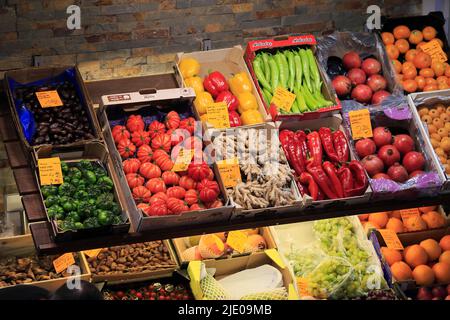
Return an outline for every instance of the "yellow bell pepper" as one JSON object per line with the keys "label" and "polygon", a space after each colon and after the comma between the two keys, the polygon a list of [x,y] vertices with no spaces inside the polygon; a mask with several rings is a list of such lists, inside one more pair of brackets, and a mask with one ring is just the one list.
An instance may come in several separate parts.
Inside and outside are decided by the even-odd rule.
{"label": "yellow bell pepper", "polygon": [[203,122],[207,122],[208,120],[208,114],[206,113],[200,116],[200,120]]}
{"label": "yellow bell pepper", "polygon": [[243,125],[250,125],[262,123],[264,122],[264,120],[261,114],[258,110],[251,109],[246,111],[241,114],[241,120]]}
{"label": "yellow bell pepper", "polygon": [[252,92],[252,85],[251,81],[245,72],[241,72],[236,74],[228,80],[230,89],[232,93],[236,96],[244,92]]}
{"label": "yellow bell pepper", "polygon": [[195,59],[191,58],[185,58],[180,61],[180,62],[178,66],[183,77],[183,78],[187,78],[192,77],[199,74],[200,70],[200,66],[199,62]]}
{"label": "yellow bell pepper", "polygon": [[215,102],[214,101],[210,93],[209,93],[205,91],[199,93],[194,101],[194,105],[196,108],[197,112],[201,115],[205,114],[207,111],[207,106],[212,104]]}
{"label": "yellow bell pepper", "polygon": [[198,95],[202,92],[204,92],[203,82],[201,78],[197,76],[193,76],[193,77],[186,78],[185,81],[186,86],[189,87],[193,88],[196,94],[197,95]]}
{"label": "yellow bell pepper", "polygon": [[242,113],[248,110],[257,110],[258,108],[256,99],[254,95],[250,92],[243,92],[237,96],[239,103],[238,109],[239,113]]}

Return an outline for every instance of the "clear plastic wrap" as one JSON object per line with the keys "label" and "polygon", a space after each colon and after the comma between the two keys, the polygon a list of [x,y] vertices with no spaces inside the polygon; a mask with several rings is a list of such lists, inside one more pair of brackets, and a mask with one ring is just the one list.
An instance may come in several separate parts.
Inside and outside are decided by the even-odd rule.
{"label": "clear plastic wrap", "polygon": [[[372,33],[350,32],[334,32],[334,33],[324,36],[318,38],[317,53],[318,60],[323,66],[327,66],[328,57],[335,56],[341,58],[349,51],[356,51],[362,58],[366,58],[373,55],[381,64],[382,68],[382,74],[385,78],[387,82],[387,90],[394,96],[402,95],[403,91],[396,81],[395,78],[395,71],[383,47],[383,45],[377,36]],[[341,99],[342,108],[343,107],[354,102],[353,100],[349,100]]]}
{"label": "clear plastic wrap", "polygon": [[[349,121],[348,113],[353,110],[368,109],[370,113],[372,128],[379,126],[384,126],[391,129],[395,128],[408,132],[410,136],[414,139],[416,150],[421,151],[426,161],[424,169],[425,173],[409,179],[403,183],[399,183],[388,179],[369,179],[374,195],[377,196],[381,194],[385,197],[389,194],[399,196],[403,190],[408,197],[419,195],[437,195],[444,181],[438,172],[439,165],[433,155],[433,151],[426,142],[427,138],[420,129],[420,122],[413,117],[405,97],[392,97],[382,102],[381,106],[365,106],[355,102],[344,105],[343,110],[344,126],[349,137],[351,137],[351,129]],[[349,139],[351,148],[355,151],[355,145],[356,141]]]}

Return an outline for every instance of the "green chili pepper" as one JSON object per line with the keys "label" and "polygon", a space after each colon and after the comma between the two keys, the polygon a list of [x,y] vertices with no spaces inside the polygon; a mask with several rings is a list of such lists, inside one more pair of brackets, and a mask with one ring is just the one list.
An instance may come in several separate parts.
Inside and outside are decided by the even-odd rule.
{"label": "green chili pepper", "polygon": [[267,81],[265,77],[264,73],[261,69],[261,64],[259,60],[255,59],[253,62],[253,66],[255,73],[256,76],[258,80],[264,88],[269,88],[270,90],[270,85]]}
{"label": "green chili pepper", "polygon": [[295,87],[298,88],[302,85],[302,64],[301,59],[299,54],[295,53],[293,54],[295,66],[296,80]]}
{"label": "green chili pepper", "polygon": [[325,107],[333,105],[333,102],[330,101],[325,99],[321,93],[322,92],[318,91],[314,94],[313,93],[313,98],[322,106],[320,107]]}
{"label": "green chili pepper", "polygon": [[289,75],[288,86],[290,91],[293,92],[294,90],[295,81],[296,73],[295,67],[294,54],[289,50],[285,50],[287,51],[284,51],[285,56],[287,57],[289,69]]}
{"label": "green chili pepper", "polygon": [[318,109],[319,107],[319,103],[314,99],[307,86],[302,86],[301,88],[301,92],[309,109],[312,111],[314,111]]}
{"label": "green chili pepper", "polygon": [[283,76],[281,76],[281,71],[280,74],[280,81],[283,87],[287,89],[289,73],[289,68],[287,60],[284,54],[280,52],[278,55],[279,57],[279,62],[281,66],[281,68],[283,72]]}
{"label": "green chili pepper", "polygon": [[[282,55],[279,51],[275,56],[275,59],[277,66],[279,74],[279,86],[286,88],[287,81],[287,77],[286,70],[284,67],[282,59]],[[275,90],[277,88],[274,88],[274,92]]]}
{"label": "green chili pepper", "polygon": [[271,71],[271,82],[272,94],[278,86],[279,82],[279,72],[277,64],[274,57],[270,56],[269,61],[269,63]]}
{"label": "green chili pepper", "polygon": [[[261,53],[262,61],[262,62],[264,66],[264,72],[265,78],[268,82],[269,79],[271,79],[271,70],[270,70],[268,54],[264,52]],[[270,87],[269,88],[270,90]]]}
{"label": "green chili pepper", "polygon": [[304,49],[300,49],[299,53],[301,58],[302,65],[302,69],[303,73],[307,88],[311,91],[312,91],[312,87],[311,83],[310,72],[308,63],[308,59],[306,54],[306,50]]}
{"label": "green chili pepper", "polygon": [[317,64],[314,58],[314,56],[311,49],[309,49],[306,51],[309,61],[310,69],[313,80],[314,78],[315,88],[315,92],[320,91],[321,85],[321,80],[320,75]]}
{"label": "green chili pepper", "polygon": [[304,113],[309,111],[309,109],[302,94],[300,89],[295,88],[295,90],[296,98],[300,113]]}
{"label": "green chili pepper", "polygon": [[266,104],[266,105],[270,105],[270,101],[269,101],[265,90],[263,88],[261,91],[263,98],[263,99]]}
{"label": "green chili pepper", "polygon": [[263,91],[267,98],[268,102],[267,104],[270,105],[272,98],[273,97],[270,91],[264,88]]}
{"label": "green chili pepper", "polygon": [[291,108],[290,113],[301,113],[298,105],[295,99],[294,101]]}

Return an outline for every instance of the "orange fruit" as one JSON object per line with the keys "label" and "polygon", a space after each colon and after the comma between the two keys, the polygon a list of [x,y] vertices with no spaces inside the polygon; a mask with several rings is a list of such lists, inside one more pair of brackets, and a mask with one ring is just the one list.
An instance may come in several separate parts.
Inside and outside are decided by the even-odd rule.
{"label": "orange fruit", "polygon": [[433,118],[429,115],[425,115],[421,117],[421,120],[427,124],[432,124]]}
{"label": "orange fruit", "polygon": [[388,57],[392,60],[398,59],[400,53],[397,47],[393,44],[389,44],[387,45],[386,46],[386,50]]}
{"label": "orange fruit", "polygon": [[426,84],[425,80],[425,77],[424,77],[420,75],[419,75],[414,78],[415,82],[416,81],[418,89],[422,91]]}
{"label": "orange fruit", "polygon": [[415,244],[410,246],[405,250],[404,255],[404,259],[407,264],[413,268],[414,268],[419,265],[426,264],[428,261],[428,256],[426,251],[419,245]]}
{"label": "orange fruit", "polygon": [[434,72],[432,68],[424,68],[419,71],[419,75],[420,75],[426,78],[431,78],[435,76]]}
{"label": "orange fruit", "polygon": [[437,129],[433,124],[429,124],[431,125],[428,125],[428,131],[430,134],[437,133]]}
{"label": "orange fruit", "polygon": [[414,81],[416,80],[408,79],[402,82],[403,89],[407,92],[411,93],[416,92],[418,87],[416,82]]}
{"label": "orange fruit", "polygon": [[445,71],[445,67],[444,63],[441,62],[437,60],[432,60],[431,67],[432,68],[434,72],[437,77],[444,75]]}
{"label": "orange fruit", "polygon": [[440,241],[439,244],[443,251],[447,251],[450,250],[450,235],[447,235],[440,239]]}
{"label": "orange fruit", "polygon": [[433,261],[439,258],[439,255],[440,257],[442,251],[437,241],[433,239],[427,239],[420,242],[420,246],[426,251],[428,257],[428,261]]}
{"label": "orange fruit", "polygon": [[429,91],[433,91],[438,90],[438,86],[435,84],[429,84],[425,86],[423,90],[424,92]]}
{"label": "orange fruit", "polygon": [[435,28],[431,26],[427,26],[422,30],[423,38],[428,41],[433,39],[436,38],[437,32]]}
{"label": "orange fruit", "polygon": [[412,62],[413,61],[415,56],[416,56],[418,51],[415,49],[411,49],[406,52],[405,57],[406,61]]}
{"label": "orange fruit", "polygon": [[373,213],[369,215],[368,221],[373,223],[381,228],[381,229],[385,227],[387,223],[389,218],[387,212],[379,212],[377,213]]}
{"label": "orange fruit", "polygon": [[404,231],[404,227],[403,223],[400,219],[396,218],[391,218],[388,221],[387,225],[386,223],[386,229],[388,229],[392,230],[397,233],[403,233]]}
{"label": "orange fruit", "polygon": [[392,33],[388,32],[384,32],[382,33],[381,34],[382,40],[385,45],[392,44],[395,42],[395,39]]}
{"label": "orange fruit", "polygon": [[402,261],[398,261],[400,262],[396,262],[390,267],[391,269],[392,274],[397,281],[404,281],[412,279],[412,271],[410,267],[404,262]]}
{"label": "orange fruit", "polygon": [[[449,131],[444,127],[440,128],[439,128],[437,133],[442,137],[440,138],[448,137],[449,133]],[[439,119],[443,121],[443,122],[447,122],[447,117],[439,117]],[[445,113],[444,116],[447,116]]]}
{"label": "orange fruit", "polygon": [[445,90],[450,88],[450,86],[446,83],[438,83],[438,90]]}
{"label": "orange fruit", "polygon": [[425,222],[421,217],[418,217],[414,219],[408,219],[404,221],[404,224],[406,231],[412,232],[413,231],[419,231],[426,230],[427,228],[427,226]]}
{"label": "orange fruit", "polygon": [[397,250],[385,247],[381,247],[381,252],[382,254],[389,266],[397,262],[402,261],[402,257],[401,253]]}
{"label": "orange fruit", "polygon": [[419,51],[415,57],[414,56],[413,62],[416,68],[417,68],[421,69],[430,67],[432,61],[430,56],[426,53],[422,51]]}
{"label": "orange fruit", "polygon": [[425,265],[420,265],[416,267],[415,267],[412,273],[412,275],[417,285],[422,286],[428,286],[434,283],[435,279],[435,276],[433,271],[429,266]]}
{"label": "orange fruit", "polygon": [[362,223],[365,233],[368,234],[371,229],[381,229],[381,227],[374,223],[369,221],[367,221]]}
{"label": "orange fruit", "polygon": [[438,84],[438,85],[442,83],[447,84],[448,80],[449,79],[445,76],[438,76],[436,79],[436,80]]}
{"label": "orange fruit", "polygon": [[407,26],[403,25],[398,25],[400,26],[396,26],[393,30],[393,34],[396,39],[407,39],[410,35],[410,30]]}
{"label": "orange fruit", "polygon": [[437,207],[438,206],[423,206],[425,207],[420,207],[418,208],[421,213],[425,213],[430,211],[434,211]]}
{"label": "orange fruit", "polygon": [[396,80],[399,84],[400,83],[403,81],[403,74],[396,74]]}
{"label": "orange fruit", "polygon": [[438,117],[439,113],[437,109],[432,109],[431,111],[430,109],[429,115],[433,118]]}
{"label": "orange fruit", "polygon": [[401,62],[395,59],[393,60],[392,61],[392,62],[394,69],[396,73],[400,73],[402,70],[402,66]]}
{"label": "orange fruit", "polygon": [[414,79],[417,75],[417,69],[414,67],[409,67],[401,71],[403,71],[403,79],[406,80],[414,80]]}
{"label": "orange fruit", "polygon": [[390,211],[389,216],[391,218],[396,218],[401,220],[401,215],[400,210],[395,210],[391,212]]}
{"label": "orange fruit", "polygon": [[450,283],[450,264],[449,264],[445,262],[439,262],[435,264],[434,264],[432,268],[433,271],[435,275],[436,282],[445,284]]}
{"label": "orange fruit", "polygon": [[[445,124],[449,123],[450,119],[450,115],[446,113],[441,113],[439,117]],[[450,132],[450,129],[446,128],[449,132]]]}
{"label": "orange fruit", "polygon": [[448,64],[445,69],[445,75],[446,77],[450,77],[450,67]]}
{"label": "orange fruit", "polygon": [[448,251],[445,251],[441,254],[439,258],[439,262],[444,262],[450,264],[450,250],[446,250]]}
{"label": "orange fruit", "polygon": [[412,30],[409,37],[409,42],[412,44],[416,44],[416,45],[423,41],[423,35],[421,31],[417,30]]}
{"label": "orange fruit", "polygon": [[[444,120],[442,120],[439,118],[434,118],[432,121],[432,122],[438,129],[439,131],[439,129],[444,127],[445,125],[443,121]],[[440,142],[440,139],[439,140]]]}
{"label": "orange fruit", "polygon": [[409,42],[407,40],[403,39],[398,39],[397,41],[396,39],[395,45],[399,51],[399,52],[403,54],[407,52],[409,49]]}
{"label": "orange fruit", "polygon": [[359,216],[358,214],[358,218],[361,220],[359,221],[366,221],[368,219],[369,215],[370,214],[361,214]]}

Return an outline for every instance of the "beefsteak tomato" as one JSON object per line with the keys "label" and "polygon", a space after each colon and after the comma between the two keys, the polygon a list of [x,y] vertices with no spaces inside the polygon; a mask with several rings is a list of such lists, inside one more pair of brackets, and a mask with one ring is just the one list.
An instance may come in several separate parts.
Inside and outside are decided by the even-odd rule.
{"label": "beefsteak tomato", "polygon": [[150,137],[148,132],[147,131],[139,130],[141,131],[136,131],[132,133],[132,142],[138,147],[142,146],[143,145],[148,145],[150,142]]}
{"label": "beefsteak tomato", "polygon": [[141,162],[142,163],[151,162],[153,158],[153,152],[152,148],[148,145],[143,145],[138,149],[137,153],[137,157]]}
{"label": "beefsteak tomato", "polygon": [[185,194],[184,201],[189,205],[194,205],[192,204],[198,203],[198,196],[197,191],[193,189],[190,189],[185,192]]}
{"label": "beefsteak tomato", "polygon": [[120,140],[125,139],[129,139],[130,137],[130,133],[126,128],[126,127],[121,125],[117,125],[113,127],[112,131],[112,135],[115,142],[118,143]]}
{"label": "beefsteak tomato", "polygon": [[145,124],[142,118],[142,116],[138,115],[131,115],[127,120],[126,125],[127,129],[131,132],[139,131],[143,131],[145,127]]}
{"label": "beefsteak tomato", "polygon": [[149,180],[148,180],[145,186],[148,189],[154,194],[161,192],[166,192],[166,186],[162,178],[153,178]]}
{"label": "beefsteak tomato", "polygon": [[202,181],[197,184],[197,189],[199,192],[199,199],[203,202],[212,202],[218,198],[220,191],[220,189],[217,182],[208,180],[209,179],[203,179]]}
{"label": "beefsteak tomato", "polygon": [[177,129],[179,126],[181,121],[180,117],[178,113],[174,111],[170,111],[166,116],[165,120],[165,124],[168,129]]}
{"label": "beefsteak tomato", "polygon": [[164,124],[156,120],[149,125],[148,131],[151,139],[153,139],[156,135],[165,133],[166,129]]}
{"label": "beefsteak tomato", "polygon": [[136,146],[128,139],[123,139],[121,140],[120,140],[117,146],[118,151],[122,159],[126,159],[134,155],[134,154],[136,150]]}
{"label": "beefsteak tomato", "polygon": [[140,174],[147,179],[157,178],[161,176],[161,169],[156,165],[152,163],[148,162],[144,163],[143,163],[140,168],[139,171]]}
{"label": "beefsteak tomato", "polygon": [[188,167],[188,176],[189,176],[195,181],[202,181],[202,180],[207,178],[210,174],[210,169],[208,165],[204,162],[200,164],[191,163]]}
{"label": "beefsteak tomato", "polygon": [[126,175],[126,179],[129,187],[132,189],[138,186],[142,186],[143,185],[145,180],[142,176],[137,173],[130,173]]}
{"label": "beefsteak tomato", "polygon": [[162,178],[165,184],[174,186],[178,185],[180,179],[179,175],[175,172],[170,171],[166,171],[162,173]]}
{"label": "beefsteak tomato", "polygon": [[167,134],[163,133],[164,134],[158,134],[153,138],[151,142],[151,146],[153,150],[161,149],[165,151],[166,152],[170,152],[171,146],[172,146],[171,141],[171,136]]}
{"label": "beefsteak tomato", "polygon": [[178,186],[175,186],[168,188],[166,193],[169,198],[171,198],[184,199],[186,192],[187,191],[183,188]]}
{"label": "beefsteak tomato", "polygon": [[135,201],[140,202],[147,202],[149,201],[151,197],[151,193],[146,187],[142,186],[138,186],[132,189],[132,195]]}
{"label": "beefsteak tomato", "polygon": [[135,158],[130,158],[132,159],[127,159],[123,161],[123,169],[126,175],[127,174],[132,173],[136,173],[138,172],[141,165],[141,161]]}

